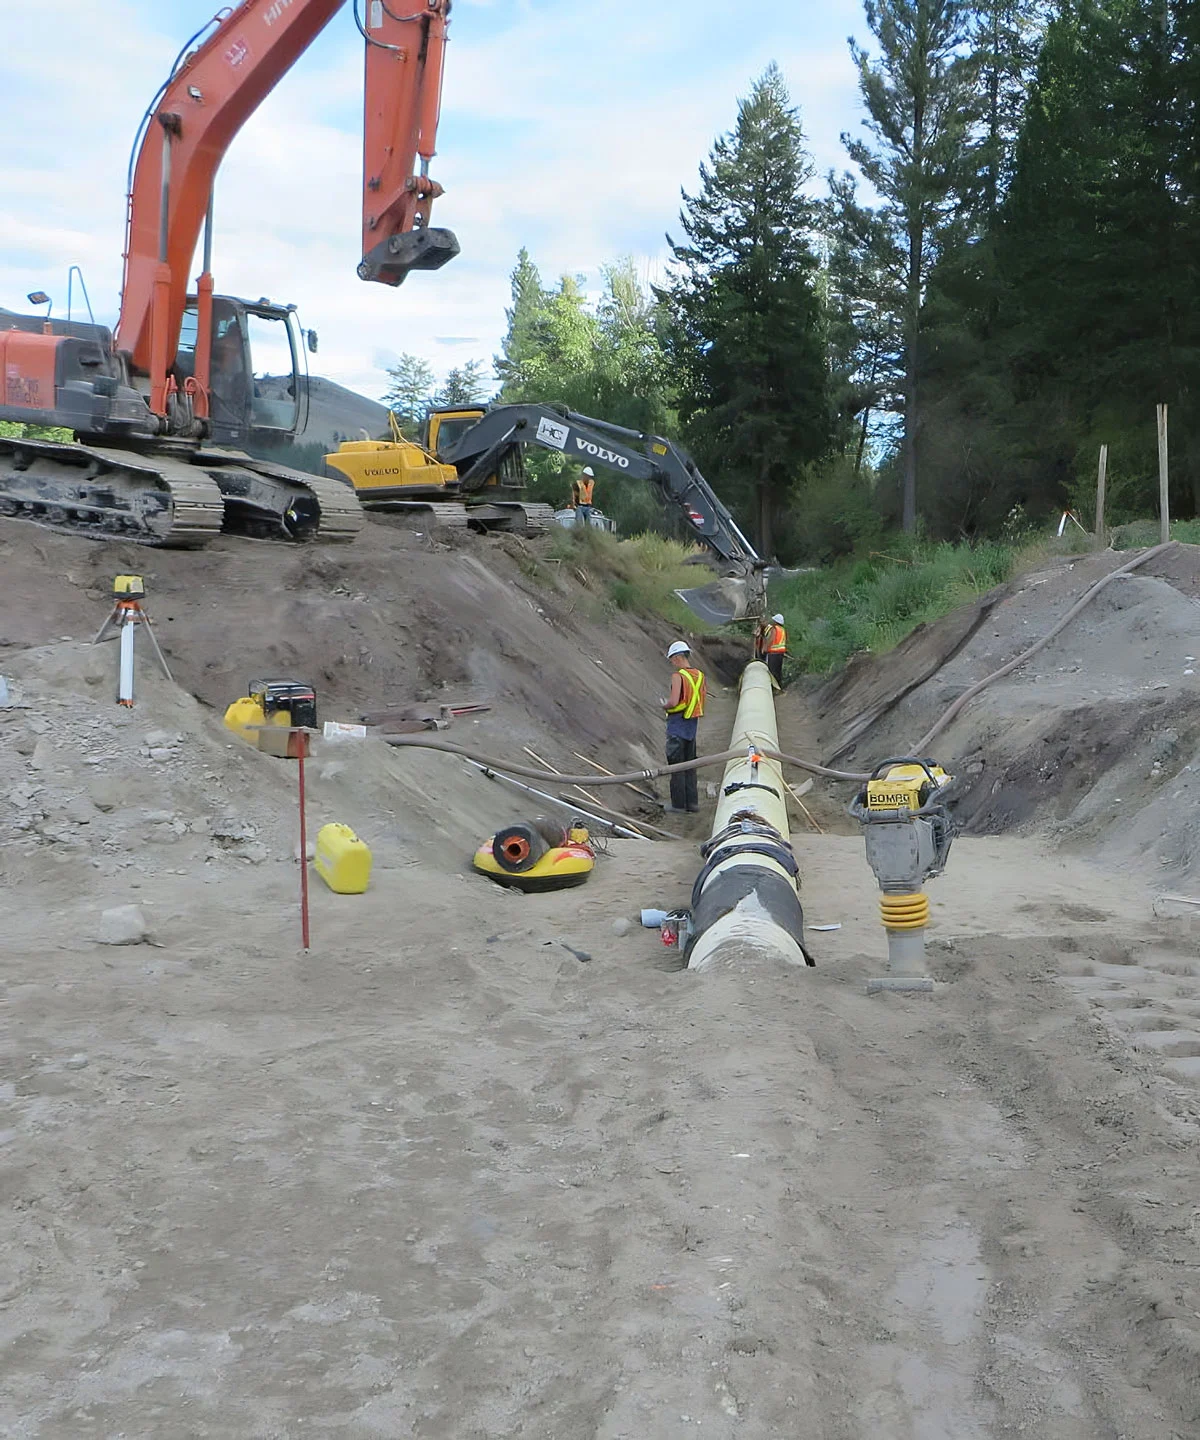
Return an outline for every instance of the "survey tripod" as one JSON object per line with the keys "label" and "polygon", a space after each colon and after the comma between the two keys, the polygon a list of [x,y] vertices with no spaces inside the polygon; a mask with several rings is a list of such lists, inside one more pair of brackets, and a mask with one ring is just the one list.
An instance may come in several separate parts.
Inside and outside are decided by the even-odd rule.
{"label": "survey tripod", "polygon": [[120,636],[120,653],[117,700],[119,704],[131,708],[134,704],[134,641],[137,628],[143,625],[164,674],[169,681],[173,678],[153,630],[149,616],[142,604],[146,592],[142,576],[128,575],[117,575],[113,584],[113,608],[92,643],[97,645],[115,631]]}

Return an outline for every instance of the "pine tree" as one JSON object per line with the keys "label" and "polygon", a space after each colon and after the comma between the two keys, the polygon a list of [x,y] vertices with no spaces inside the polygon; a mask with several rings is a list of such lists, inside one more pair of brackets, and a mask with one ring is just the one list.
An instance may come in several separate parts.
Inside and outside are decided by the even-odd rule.
{"label": "pine tree", "polygon": [[434,386],[434,373],[429,363],[414,354],[402,353],[396,364],[386,370],[391,384],[382,398],[395,414],[401,426],[414,427],[420,424],[430,404]]}
{"label": "pine tree", "polygon": [[506,310],[507,330],[500,355],[494,359],[494,368],[501,385],[501,397],[507,401],[523,398],[531,377],[530,371],[540,353],[539,329],[549,304],[549,296],[542,286],[540,275],[526,248],[521,247],[511,276],[511,306]]}
{"label": "pine tree", "polygon": [[448,373],[433,402],[436,407],[447,409],[476,407],[486,399],[489,388],[488,382],[483,373],[483,364],[475,359],[460,367],[454,367]]}
{"label": "pine tree", "polygon": [[771,64],[739,106],[735,129],[715,142],[695,196],[683,192],[682,243],[667,237],[673,256],[666,285],[656,292],[667,314],[666,345],[675,370],[678,409],[699,457],[728,489],[730,482],[754,501],[761,553],[772,553],[774,513],[787,496],[804,464],[826,452],[831,433],[822,315],[815,287],[818,265],[811,241],[816,209],[804,190],[813,173],[798,116],[778,68]]}
{"label": "pine tree", "polygon": [[902,525],[907,532],[917,528],[917,444],[921,423],[920,334],[927,284],[956,220],[957,206],[969,173],[966,159],[977,108],[977,65],[969,50],[970,14],[962,0],[865,0],[866,19],[880,50],[877,62],[852,39],[849,46],[858,71],[871,143],[842,135],[848,154],[881,199],[875,215],[848,205],[842,213],[851,243],[868,249],[888,279],[891,308],[903,340]]}

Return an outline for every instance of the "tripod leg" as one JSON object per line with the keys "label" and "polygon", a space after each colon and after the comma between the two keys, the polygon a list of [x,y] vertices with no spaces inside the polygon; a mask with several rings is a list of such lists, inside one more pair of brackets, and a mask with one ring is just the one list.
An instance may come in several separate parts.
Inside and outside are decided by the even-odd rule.
{"label": "tripod leg", "polygon": [[164,674],[169,681],[174,681],[155,635],[148,616],[143,613],[141,617],[144,621],[146,630]]}
{"label": "tripod leg", "polygon": [[98,632],[92,642],[93,645],[97,644],[106,638],[109,627],[113,625],[116,621],[117,615],[117,610],[116,606],[106,619]]}

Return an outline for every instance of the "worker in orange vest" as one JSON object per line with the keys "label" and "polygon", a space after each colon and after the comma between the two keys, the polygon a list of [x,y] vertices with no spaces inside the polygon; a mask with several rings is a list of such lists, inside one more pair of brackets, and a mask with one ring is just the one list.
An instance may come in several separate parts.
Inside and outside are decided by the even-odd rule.
{"label": "worker in orange vest", "polygon": [[756,657],[764,660],[777,687],[782,688],[783,663],[787,652],[787,639],[783,614],[774,614],[769,622],[763,622],[756,640]]}
{"label": "worker in orange vest", "polygon": [[[668,765],[696,759],[696,740],[699,720],[703,715],[707,684],[703,672],[691,665],[690,647],[684,640],[671,643],[666,654],[673,670],[669,694],[660,701],[666,713],[667,721],[666,756]],[[698,812],[698,783],[695,769],[670,775],[671,804],[666,808],[675,813]]]}
{"label": "worker in orange vest", "polygon": [[572,497],[577,525],[586,527],[591,524],[592,504],[594,488],[594,472],[591,467],[585,467],[572,484]]}

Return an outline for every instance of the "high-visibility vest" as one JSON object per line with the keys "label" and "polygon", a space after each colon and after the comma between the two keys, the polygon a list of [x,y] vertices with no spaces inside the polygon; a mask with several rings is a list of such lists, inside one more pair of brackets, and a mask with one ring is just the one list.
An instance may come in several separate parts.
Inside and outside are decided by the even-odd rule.
{"label": "high-visibility vest", "polygon": [[786,653],[787,645],[785,628],[777,624],[772,624],[767,631],[764,641],[764,652],[769,653]]}
{"label": "high-visibility vest", "polygon": [[667,714],[681,714],[685,720],[698,719],[703,716],[706,693],[705,677],[699,669],[681,667],[678,673],[682,680],[680,703],[668,709]]}
{"label": "high-visibility vest", "polygon": [[594,480],[586,477],[581,477],[576,480],[577,504],[591,505],[594,485]]}

